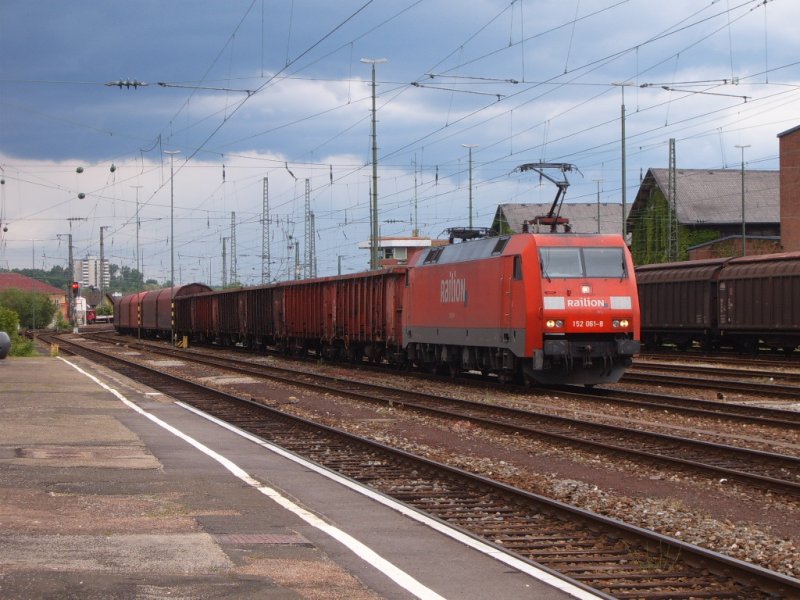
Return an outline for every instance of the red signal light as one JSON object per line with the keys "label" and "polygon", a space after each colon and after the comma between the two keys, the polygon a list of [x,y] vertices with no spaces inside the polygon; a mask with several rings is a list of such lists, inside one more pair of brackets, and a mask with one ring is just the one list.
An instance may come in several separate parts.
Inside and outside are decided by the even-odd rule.
{"label": "red signal light", "polygon": [[78,296],[80,288],[80,286],[79,282],[72,282],[72,283],[71,287],[73,296]]}

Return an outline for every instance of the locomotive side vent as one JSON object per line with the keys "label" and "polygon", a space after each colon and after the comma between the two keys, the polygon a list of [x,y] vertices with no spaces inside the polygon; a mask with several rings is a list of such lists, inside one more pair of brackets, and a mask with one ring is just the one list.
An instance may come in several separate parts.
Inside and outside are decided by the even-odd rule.
{"label": "locomotive side vent", "polygon": [[444,247],[432,248],[428,253],[424,261],[424,265],[425,264],[437,263],[443,251]]}
{"label": "locomotive side vent", "polygon": [[507,237],[503,238],[499,238],[492,251],[492,255],[497,255],[502,253],[510,238]]}

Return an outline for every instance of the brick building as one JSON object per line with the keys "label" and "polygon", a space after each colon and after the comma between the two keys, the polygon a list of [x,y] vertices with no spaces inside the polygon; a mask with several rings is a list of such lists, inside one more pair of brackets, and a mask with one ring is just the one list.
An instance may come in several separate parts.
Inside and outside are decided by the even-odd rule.
{"label": "brick building", "polygon": [[781,243],[784,251],[800,251],[800,125],[779,134],[780,194]]}

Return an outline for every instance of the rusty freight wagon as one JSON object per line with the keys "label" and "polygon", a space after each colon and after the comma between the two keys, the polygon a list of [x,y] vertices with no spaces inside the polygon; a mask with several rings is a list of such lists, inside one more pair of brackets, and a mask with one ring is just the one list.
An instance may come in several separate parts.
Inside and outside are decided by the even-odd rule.
{"label": "rusty freight wagon", "polygon": [[287,353],[315,353],[332,359],[339,358],[402,361],[402,311],[406,268],[396,268],[342,276],[285,282],[264,286],[187,295],[176,299],[177,332],[197,342],[260,348],[273,347]]}
{"label": "rusty freight wagon", "polygon": [[275,343],[284,350],[296,352],[313,351],[329,359],[345,358],[351,360],[366,358],[373,361],[386,359],[392,362],[401,362],[405,359],[400,356],[402,345],[402,315],[406,276],[406,268],[392,268],[356,274],[316,279],[277,285],[282,297],[280,302],[275,302],[273,309],[276,316],[282,315],[282,319],[275,319],[281,328],[275,332]]}

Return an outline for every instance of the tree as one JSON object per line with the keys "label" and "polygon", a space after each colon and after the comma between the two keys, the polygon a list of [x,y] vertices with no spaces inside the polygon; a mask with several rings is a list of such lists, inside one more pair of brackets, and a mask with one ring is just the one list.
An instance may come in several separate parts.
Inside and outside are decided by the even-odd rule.
{"label": "tree", "polygon": [[125,266],[119,267],[116,265],[109,265],[110,277],[110,290],[122,292],[123,294],[135,292],[144,288],[144,281],[142,275],[138,270]]}
{"label": "tree", "polygon": [[19,327],[19,319],[17,313],[11,309],[0,306],[0,331],[4,331],[8,334],[11,341],[11,347],[10,356],[29,356],[35,354],[35,349],[33,341],[20,336],[18,331]]}
{"label": "tree", "polygon": [[0,306],[16,312],[20,326],[26,328],[45,327],[51,323],[57,308],[46,294],[34,292],[25,292],[18,289],[12,288],[0,292]]}

